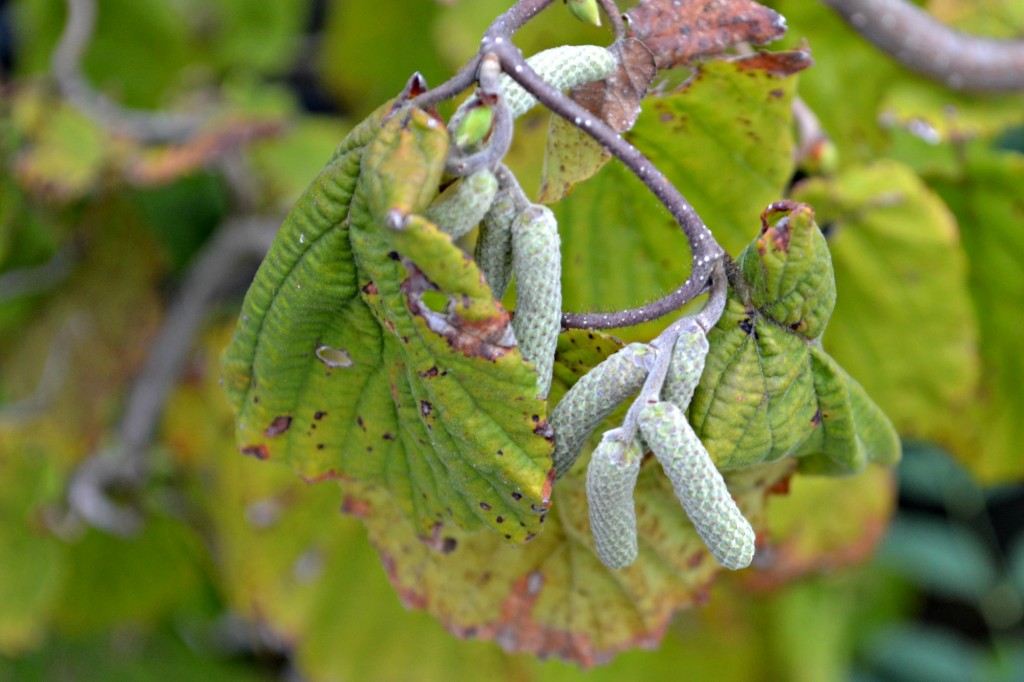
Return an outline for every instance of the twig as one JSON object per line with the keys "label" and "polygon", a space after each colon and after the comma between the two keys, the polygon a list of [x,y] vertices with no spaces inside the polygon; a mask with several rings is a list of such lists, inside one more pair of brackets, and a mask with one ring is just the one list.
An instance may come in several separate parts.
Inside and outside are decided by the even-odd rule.
{"label": "twig", "polygon": [[[425,108],[456,96],[470,87],[476,82],[480,61],[487,51],[481,49],[478,54],[463,66],[458,73],[444,83],[414,98],[410,103],[420,108]],[[487,36],[496,35],[507,39],[539,12],[556,0],[521,0],[508,10],[496,18],[486,31],[482,44],[488,40]]]}
{"label": "twig", "polygon": [[192,136],[202,123],[202,119],[198,117],[136,110],[123,107],[92,89],[82,75],[80,65],[82,56],[92,38],[96,16],[96,0],[66,0],[68,14],[64,29],[51,60],[51,68],[61,93],[70,103],[99,125],[119,135],[126,135],[145,143],[161,143],[182,141]]}
{"label": "twig", "polygon": [[83,313],[76,313],[67,319],[55,335],[43,367],[41,376],[34,390],[27,397],[0,407],[0,423],[15,423],[34,418],[51,407],[63,382],[67,376],[70,362],[76,344],[81,341],[89,325],[89,321]]}
{"label": "twig", "polygon": [[622,18],[622,14],[614,0],[599,0],[599,4],[611,23],[613,28],[616,41],[624,40],[626,36],[626,28],[625,23]]}
{"label": "twig", "polygon": [[0,304],[22,297],[46,291],[57,286],[70,274],[74,260],[74,246],[65,246],[60,249],[45,263],[39,266],[16,269],[0,274]]}
{"label": "twig", "polygon": [[921,9],[903,0],[822,0],[866,39],[907,67],[927,77],[938,81],[955,90],[996,92],[1024,90],[1024,42],[981,38],[957,31],[943,24]]}
{"label": "twig", "polygon": [[[520,0],[491,24],[482,38],[479,54],[448,82],[415,98],[412,103],[423,107],[453,96],[469,87],[474,81],[482,56],[491,53],[499,58],[502,68],[509,76],[555,113],[587,133],[619,159],[652,191],[682,228],[688,240],[692,256],[691,276],[682,286],[666,296],[642,307],[609,313],[566,313],[562,319],[562,327],[598,329],[629,326],[658,318],[675,310],[705,291],[713,266],[725,253],[687,200],[647,158],[600,119],[547,83],[531,68],[511,41],[512,34],[555,0]],[[605,12],[617,14],[617,7],[611,2],[601,2]]]}
{"label": "twig", "polygon": [[702,293],[705,289],[714,264],[724,255],[724,251],[687,200],[647,158],[603,121],[541,79],[525,61],[515,46],[499,37],[490,42],[485,39],[484,47],[497,54],[506,73],[551,110],[581,129],[606,148],[633,172],[661,202],[681,227],[689,243],[692,256],[691,276],[681,287],[668,296],[645,307],[614,313],[575,314],[563,317],[563,325],[567,327],[606,328],[635,324],[661,316]]}
{"label": "twig", "polygon": [[136,512],[109,499],[109,491],[115,487],[138,488],[148,477],[147,446],[155,430],[168,394],[183,367],[192,342],[215,296],[241,263],[264,256],[280,223],[279,218],[249,217],[231,221],[222,226],[209,244],[202,249],[170,307],[167,316],[155,341],[149,349],[146,361],[127,398],[125,412],[120,422],[116,444],[111,451],[96,454],[83,463],[72,480],[68,495],[70,506],[90,523],[115,533],[130,534],[142,523]]}
{"label": "twig", "polygon": [[716,262],[711,274],[712,283],[708,300],[704,308],[693,316],[678,320],[661,332],[649,345],[656,351],[648,356],[651,360],[648,376],[638,396],[631,405],[619,429],[614,430],[614,437],[624,443],[631,443],[636,437],[639,427],[639,415],[645,407],[659,401],[661,392],[667,376],[675,345],[680,334],[694,321],[706,332],[716,325],[724,310],[728,293],[728,281],[724,259]]}

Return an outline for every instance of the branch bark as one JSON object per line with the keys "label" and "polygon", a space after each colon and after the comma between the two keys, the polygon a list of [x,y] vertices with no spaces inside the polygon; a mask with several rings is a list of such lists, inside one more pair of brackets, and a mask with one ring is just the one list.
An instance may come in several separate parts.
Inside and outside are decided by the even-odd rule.
{"label": "branch bark", "polygon": [[957,31],[943,24],[923,10],[903,0],[823,0],[863,37],[910,69],[956,90],[984,92],[1003,92],[1024,90],[1024,40],[1013,41],[982,38]]}

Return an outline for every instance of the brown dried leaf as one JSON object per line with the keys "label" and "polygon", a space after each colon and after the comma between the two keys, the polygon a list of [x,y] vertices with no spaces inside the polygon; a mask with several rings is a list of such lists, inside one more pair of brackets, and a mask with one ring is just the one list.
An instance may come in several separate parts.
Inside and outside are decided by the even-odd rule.
{"label": "brown dried leaf", "polygon": [[586,84],[574,89],[571,94],[573,99],[603,120],[617,132],[625,132],[632,127],[640,113],[640,102],[645,95],[648,87],[656,75],[656,66],[652,52],[639,40],[628,39],[614,43],[609,49],[617,58],[620,65],[618,70],[605,80]]}
{"label": "brown dried leaf", "polygon": [[627,14],[629,21],[629,35],[641,41],[652,51],[659,69],[666,69],[689,64],[699,59],[719,54],[730,47],[744,42],[760,45],[780,38],[786,31],[785,20],[779,13],[750,0],[641,0],[640,4]]}
{"label": "brown dried leaf", "polygon": [[[624,132],[632,128],[640,113],[640,103],[657,72],[653,55],[640,41],[629,39],[614,43],[610,48],[619,61],[619,69],[606,80],[586,84],[571,91],[572,98],[588,110],[603,120],[617,132]],[[578,127],[559,117],[553,117],[546,146],[544,169],[539,196],[541,202],[554,203],[566,197],[574,185],[591,177],[611,158],[611,154]]]}

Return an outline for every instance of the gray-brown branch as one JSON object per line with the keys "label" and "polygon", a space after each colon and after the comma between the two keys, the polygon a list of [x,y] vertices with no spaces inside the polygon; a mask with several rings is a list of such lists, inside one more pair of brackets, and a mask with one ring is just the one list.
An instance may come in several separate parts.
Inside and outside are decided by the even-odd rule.
{"label": "gray-brown branch", "polygon": [[977,37],[953,29],[940,22],[922,9],[903,0],[822,0],[866,39],[907,67],[927,77],[938,81],[955,90],[991,92],[1024,90],[1024,40],[1002,40]]}

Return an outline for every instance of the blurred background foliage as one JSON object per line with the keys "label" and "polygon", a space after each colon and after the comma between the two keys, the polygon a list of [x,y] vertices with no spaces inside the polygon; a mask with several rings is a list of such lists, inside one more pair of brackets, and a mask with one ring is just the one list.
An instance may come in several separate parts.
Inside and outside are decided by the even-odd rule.
{"label": "blurred background foliage", "polygon": [[[359,523],[338,513],[341,498],[333,484],[305,485],[286,469],[239,456],[232,444],[233,418],[218,384],[218,360],[258,257],[250,249],[213,288],[194,290],[189,283],[221,236],[246,219],[274,226],[352,124],[397,92],[416,69],[437,84],[474,52],[482,31],[504,4],[481,0],[310,0],[256,3],[245,0],[102,0],[81,70],[91,86],[125,107],[198,116],[198,128],[170,144],[143,144],[61,98],[50,62],[68,11],[58,0],[8,0],[0,5],[0,680],[614,680],[623,679],[993,681],[1024,677],[1024,523],[1021,319],[1024,297],[1024,98],[954,95],[902,70],[854,35],[817,1],[768,2],[788,18],[790,47],[807,42],[817,64],[798,76],[797,90],[837,148],[837,164],[793,168],[791,117],[757,123],[768,139],[755,163],[739,163],[725,184],[716,165],[731,162],[710,140],[728,124],[714,119],[680,142],[686,154],[674,176],[734,254],[750,238],[732,220],[737,200],[762,203],[772,188],[813,204],[833,250],[840,300],[824,344],[890,415],[906,439],[897,492],[883,469],[839,481],[800,477],[769,503],[769,555],[763,567],[719,580],[703,607],[679,613],[657,651],[631,651],[594,670],[504,653],[496,643],[456,640],[428,615],[403,609]],[[109,491],[121,511],[145,522],[126,535],[94,528],[68,501],[69,482],[82,465],[129,442],[142,444],[147,474]],[[558,208],[567,235],[567,299],[588,306],[604,294],[588,275],[612,248],[585,236],[591,203],[629,182],[612,163]],[[1024,34],[1024,1],[934,0],[926,5],[946,22],[995,37]],[[523,31],[518,41],[527,53],[561,43],[609,42],[608,33],[573,21],[557,6]],[[535,112],[522,121],[510,160],[527,189],[540,184],[547,115]],[[673,285],[648,274],[665,256],[664,220],[655,218],[618,276],[658,288]],[[174,382],[151,430],[125,417],[155,367]],[[171,353],[166,355],[167,321],[182,321],[182,297],[194,301]],[[636,135],[658,153],[658,121],[641,119]],[[624,225],[645,211],[603,210]],[[724,106],[710,116],[740,117]]]}

